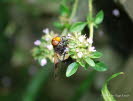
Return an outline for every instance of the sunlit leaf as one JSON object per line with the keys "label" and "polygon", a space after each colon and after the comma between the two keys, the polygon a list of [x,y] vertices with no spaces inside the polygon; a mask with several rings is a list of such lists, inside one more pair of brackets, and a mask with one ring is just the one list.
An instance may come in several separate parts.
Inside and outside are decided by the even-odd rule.
{"label": "sunlit leaf", "polygon": [[125,74],[122,72],[118,72],[120,73],[117,73],[108,78],[105,83],[103,87],[102,86],[102,90],[101,90],[104,101],[116,101],[112,94],[110,93],[107,87],[108,82],[112,79],[116,77],[121,74]]}
{"label": "sunlit leaf", "polygon": [[90,58],[100,58],[102,55],[102,53],[100,52],[95,51],[97,52],[93,52],[90,54]]}
{"label": "sunlit leaf", "polygon": [[86,58],[85,59],[85,60],[90,66],[94,67],[95,66],[95,62],[91,59],[88,57]]}
{"label": "sunlit leaf", "polygon": [[74,62],[70,64],[67,69],[66,73],[66,77],[69,77],[74,74],[77,70],[79,66],[80,65],[76,62]]}
{"label": "sunlit leaf", "polygon": [[93,67],[91,67],[98,71],[105,71],[109,68],[102,62],[97,62],[95,66]]}
{"label": "sunlit leaf", "polygon": [[102,22],[104,18],[104,13],[101,9],[100,13],[99,11],[98,14],[97,14],[95,19],[94,22],[95,24],[99,24],[102,23]]}
{"label": "sunlit leaf", "polygon": [[74,23],[70,28],[70,31],[73,32],[81,32],[87,24],[86,22],[76,22],[78,23]]}

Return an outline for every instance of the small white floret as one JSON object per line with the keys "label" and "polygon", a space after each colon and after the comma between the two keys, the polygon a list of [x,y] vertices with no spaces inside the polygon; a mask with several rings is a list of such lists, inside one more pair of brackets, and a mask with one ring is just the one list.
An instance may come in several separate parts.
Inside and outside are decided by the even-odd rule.
{"label": "small white floret", "polygon": [[95,47],[93,46],[91,47],[90,47],[89,51],[94,52],[96,51]]}
{"label": "small white floret", "polygon": [[44,57],[41,61],[40,65],[43,66],[47,64],[47,61]]}
{"label": "small white floret", "polygon": [[88,38],[90,39],[87,39],[87,42],[91,44],[93,43],[93,42],[92,38]]}
{"label": "small white floret", "polygon": [[50,45],[45,46],[49,49],[47,50],[52,50],[54,48],[52,47],[54,46]]}
{"label": "small white floret", "polygon": [[41,42],[40,40],[36,40],[34,43],[34,45],[38,46],[42,43]]}
{"label": "small white floret", "polygon": [[49,29],[47,28],[45,29],[43,29],[43,33],[48,34],[49,33]]}
{"label": "small white floret", "polygon": [[78,38],[80,42],[83,42],[85,38],[84,36],[81,36]]}
{"label": "small white floret", "polygon": [[47,37],[47,38],[44,39],[47,41],[49,41],[51,39]]}
{"label": "small white floret", "polygon": [[83,54],[84,53],[80,52],[77,54],[80,59],[83,55]]}

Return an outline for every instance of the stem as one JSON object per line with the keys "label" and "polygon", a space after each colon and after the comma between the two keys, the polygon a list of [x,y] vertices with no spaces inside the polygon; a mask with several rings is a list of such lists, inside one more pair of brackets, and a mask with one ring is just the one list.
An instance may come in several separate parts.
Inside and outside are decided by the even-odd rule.
{"label": "stem", "polygon": [[73,19],[75,15],[77,10],[78,0],[74,0],[76,1],[74,2],[72,12],[70,16],[69,23],[71,24],[72,23],[72,19]]}
{"label": "stem", "polygon": [[[69,22],[68,20],[69,24],[71,24],[74,17],[76,13],[77,9],[78,1],[80,0],[75,0],[74,4],[73,5],[72,12],[69,18]],[[68,31],[68,28],[64,28],[61,34],[64,35],[66,35]]]}
{"label": "stem", "polygon": [[93,12],[92,11],[93,7],[92,6],[92,1],[94,0],[88,0],[89,13],[90,17],[93,17]]}
{"label": "stem", "polygon": [[[92,4],[93,0],[88,0],[89,5],[88,3],[89,10],[89,14],[90,20],[88,27],[89,26],[90,33],[89,34],[89,39],[92,39],[93,41],[93,37],[94,27],[92,20],[93,16],[93,5]],[[91,43],[89,46],[89,49],[92,45]]]}

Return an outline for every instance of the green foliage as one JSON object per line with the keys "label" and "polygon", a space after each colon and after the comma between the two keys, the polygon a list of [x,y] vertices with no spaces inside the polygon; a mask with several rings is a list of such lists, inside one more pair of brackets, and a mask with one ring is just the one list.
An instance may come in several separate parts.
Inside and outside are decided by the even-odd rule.
{"label": "green foliage", "polygon": [[51,62],[49,61],[45,68],[41,69],[40,70],[32,79],[31,82],[30,81],[27,89],[25,93],[24,94],[22,101],[36,101],[36,97],[38,94],[37,93],[41,90],[42,84],[44,86],[47,82],[47,81],[50,76],[51,71],[53,66]]}
{"label": "green foliage", "polygon": [[73,24],[70,28],[70,32],[81,32],[87,24],[86,22],[77,22]]}
{"label": "green foliage", "polygon": [[66,73],[66,77],[69,77],[74,74],[77,70],[79,66],[80,65],[76,62],[74,62],[70,64],[67,69]]}
{"label": "green foliage", "polygon": [[54,22],[53,25],[57,28],[62,29],[64,26],[59,22]]}
{"label": "green foliage", "polygon": [[86,62],[82,59],[80,59],[76,61],[81,65],[79,66],[81,66],[85,68],[86,68]]}
{"label": "green foliage", "polygon": [[85,57],[85,61],[92,67],[96,66],[95,65],[95,62],[91,59],[89,58],[91,57],[87,57],[86,59]]}
{"label": "green foliage", "polygon": [[95,69],[97,71],[105,71],[109,68],[102,62],[97,62],[95,66],[92,68]]}
{"label": "green foliage", "polygon": [[60,10],[61,16],[66,16],[70,15],[70,11],[68,7],[66,6],[68,5],[62,4],[60,6]]}
{"label": "green foliage", "polygon": [[89,91],[93,83],[93,82],[95,75],[96,71],[92,71],[91,73],[90,71],[84,81],[80,83],[80,84],[77,88],[74,94],[74,97],[73,95],[71,99],[69,100],[71,101],[80,101],[80,100],[84,95],[85,93]]}
{"label": "green foliage", "polygon": [[99,11],[94,20],[94,22],[96,25],[102,23],[102,22],[104,18],[104,13],[101,9],[101,11]]}
{"label": "green foliage", "polygon": [[114,74],[106,80],[105,84],[103,85],[102,90],[101,90],[104,101],[116,101],[112,94],[110,93],[107,87],[108,82],[112,79],[118,76],[118,75],[125,74],[123,72],[119,72],[119,73]]}
{"label": "green foliage", "polygon": [[96,52],[92,52],[90,55],[90,58],[100,58],[102,55],[102,53],[97,51]]}

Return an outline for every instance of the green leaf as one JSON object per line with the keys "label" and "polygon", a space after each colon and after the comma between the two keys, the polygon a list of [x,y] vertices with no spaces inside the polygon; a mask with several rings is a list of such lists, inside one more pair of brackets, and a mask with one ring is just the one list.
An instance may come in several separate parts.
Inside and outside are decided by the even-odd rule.
{"label": "green leaf", "polygon": [[98,71],[105,71],[109,68],[102,62],[97,62],[95,66],[93,68]]}
{"label": "green leaf", "polygon": [[92,58],[100,58],[103,54],[101,52],[97,52],[96,50],[96,52],[92,52],[89,57]]}
{"label": "green leaf", "polygon": [[90,65],[89,66],[86,62],[84,69],[87,70],[88,69]]}
{"label": "green leaf", "polygon": [[100,13],[99,11],[98,14],[97,14],[95,19],[94,22],[95,24],[99,24],[102,23],[102,22],[104,18],[104,13],[101,9]]}
{"label": "green leaf", "polygon": [[95,66],[95,62],[91,59],[88,57],[84,59],[91,67],[94,67]]}
{"label": "green leaf", "polygon": [[78,63],[83,67],[87,66],[86,65],[84,61],[83,60],[79,60]]}
{"label": "green leaf", "polygon": [[54,22],[53,24],[55,27],[60,29],[64,27],[63,26],[60,22]]}
{"label": "green leaf", "polygon": [[116,101],[112,94],[110,93],[107,87],[108,82],[112,79],[116,77],[121,74],[125,74],[122,72],[118,72],[120,73],[117,73],[108,78],[102,88],[102,90],[101,90],[104,101]]}
{"label": "green leaf", "polygon": [[78,23],[74,23],[70,28],[70,32],[81,32],[87,24],[86,22],[76,22]]}
{"label": "green leaf", "polygon": [[79,66],[80,65],[76,62],[74,62],[70,64],[67,69],[66,73],[66,77],[69,77],[74,74],[77,70]]}
{"label": "green leaf", "polygon": [[66,6],[68,5],[62,4],[60,6],[60,12],[62,16],[66,16],[70,14],[70,11],[68,7]]}

